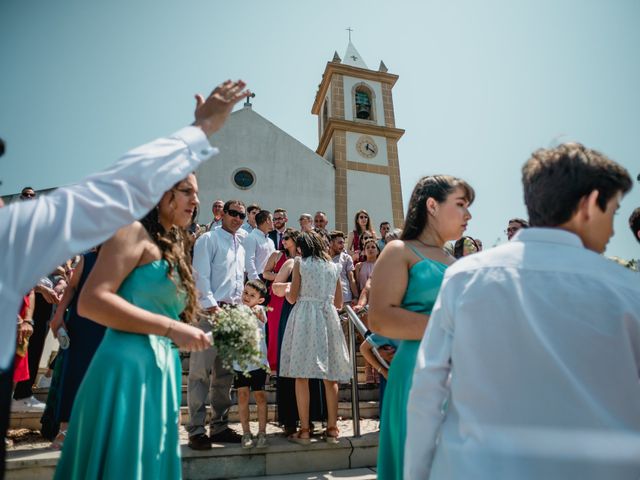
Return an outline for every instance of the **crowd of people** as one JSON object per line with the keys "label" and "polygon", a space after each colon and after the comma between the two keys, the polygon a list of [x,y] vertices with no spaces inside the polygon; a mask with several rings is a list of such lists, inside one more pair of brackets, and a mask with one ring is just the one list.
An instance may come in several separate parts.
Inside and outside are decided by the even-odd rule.
{"label": "crowd of people", "polygon": [[[241,81],[219,85],[206,100],[198,95],[194,126],[130,152],[114,169],[38,200],[33,189],[23,191],[24,201],[0,210],[0,238],[8,267],[3,275],[16,275],[13,291],[1,281],[2,305],[18,311],[17,330],[11,344],[12,357],[3,367],[2,383],[15,389],[11,407],[43,411],[43,422],[51,425],[52,448],[63,449],[55,478],[181,478],[179,419],[182,371],[177,348],[190,352],[187,391],[189,447],[196,450],[212,449],[212,443],[237,443],[248,449],[268,447],[266,387],[270,374],[276,389],[277,418],[288,441],[309,445],[315,421],[324,422],[323,441],[338,444],[338,385],[352,380],[352,366],[338,311],[350,304],[372,333],[359,348],[368,363],[366,381],[380,384],[381,416],[377,471],[380,479],[461,478],[635,478],[640,470],[637,452],[640,445],[640,286],[637,275],[600,256],[613,233],[613,215],[633,183],[627,171],[601,153],[574,143],[535,152],[523,167],[523,186],[529,219],[514,218],[507,221],[507,244],[484,250],[481,240],[466,235],[476,191],[466,180],[447,175],[428,175],[419,180],[411,195],[403,228],[392,230],[388,220],[376,227],[366,209],[356,212],[350,232],[328,231],[327,212],[303,213],[294,229],[284,208],[268,209],[234,199],[214,201],[211,222],[197,224],[199,201],[194,167],[215,153],[206,138],[221,127],[235,103],[249,94]],[[219,312],[242,305],[250,309],[261,334],[260,360],[248,369],[228,366],[207,336]],[[40,307],[62,347],[52,368],[50,392],[46,407],[31,396],[39,361],[34,320]],[[18,275],[16,266],[39,251],[25,238],[42,238],[55,228],[64,233],[47,260],[31,260],[29,274]],[[228,427],[232,388],[236,388],[242,435]],[[102,210],[111,212],[100,230],[89,221],[95,203],[110,199]],[[258,432],[254,437],[249,420],[249,399],[252,392],[258,408]],[[640,243],[640,208],[628,220],[634,235]],[[146,170],[153,169],[155,177],[139,181]],[[26,395],[15,387],[28,379]],[[25,221],[39,212],[42,223]],[[206,403],[212,408],[207,429]]]}

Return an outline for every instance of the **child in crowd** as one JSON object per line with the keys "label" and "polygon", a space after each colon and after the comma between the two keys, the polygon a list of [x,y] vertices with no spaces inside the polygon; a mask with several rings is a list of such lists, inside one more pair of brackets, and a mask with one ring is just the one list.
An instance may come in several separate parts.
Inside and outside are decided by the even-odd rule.
{"label": "child in crowd", "polygon": [[267,403],[265,390],[268,363],[265,336],[265,325],[267,318],[265,308],[261,305],[266,301],[267,289],[264,283],[258,280],[252,280],[245,284],[242,296],[242,303],[254,311],[261,333],[261,354],[260,365],[252,366],[246,375],[240,371],[238,365],[234,365],[235,376],[234,385],[237,390],[238,406],[240,419],[243,431],[241,442],[243,448],[250,448],[254,446],[249,421],[249,401],[250,391],[253,391],[257,407],[259,424],[256,447],[263,448],[267,446],[266,428],[267,418]]}

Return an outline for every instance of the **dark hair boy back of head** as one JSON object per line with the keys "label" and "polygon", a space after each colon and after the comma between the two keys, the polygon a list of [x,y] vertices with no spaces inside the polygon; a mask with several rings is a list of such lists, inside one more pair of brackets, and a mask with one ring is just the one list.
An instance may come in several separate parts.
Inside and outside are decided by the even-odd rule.
{"label": "dark hair boy back of head", "polygon": [[632,213],[629,218],[629,224],[630,228],[634,235],[634,236],[639,243],[640,241],[640,207],[637,207]]}
{"label": "dark hair boy back of head", "polygon": [[268,293],[268,291],[266,286],[262,281],[255,279],[257,280],[251,280],[246,283],[245,286],[251,287],[259,293],[261,298],[266,298]]}
{"label": "dark hair boy back of head", "polygon": [[255,218],[256,224],[257,225],[259,226],[264,224],[268,219],[271,214],[271,212],[267,210],[261,210],[256,214]]}
{"label": "dark hair boy back of head", "polygon": [[632,181],[626,169],[597,151],[589,149],[578,143],[567,143],[552,149],[538,149],[522,167],[522,178],[525,202],[528,212],[531,226],[554,227],[569,221],[576,210],[581,199],[596,189],[599,193],[597,202],[600,209],[605,212],[608,201],[619,191],[624,194],[632,188]]}

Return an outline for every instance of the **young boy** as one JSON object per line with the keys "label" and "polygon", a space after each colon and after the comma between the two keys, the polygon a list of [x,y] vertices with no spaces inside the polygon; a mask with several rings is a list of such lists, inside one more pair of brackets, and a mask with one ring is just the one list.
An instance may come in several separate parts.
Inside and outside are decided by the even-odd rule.
{"label": "young boy", "polygon": [[253,310],[262,333],[260,364],[251,367],[247,375],[240,371],[238,366],[234,365],[235,375],[234,386],[237,390],[238,404],[240,419],[243,431],[241,442],[243,448],[253,448],[253,442],[249,420],[249,402],[250,390],[253,391],[257,406],[259,426],[256,447],[263,448],[267,446],[266,428],[267,418],[267,404],[265,388],[267,374],[264,367],[268,365],[265,337],[265,325],[267,317],[263,305],[267,295],[267,289],[264,283],[259,280],[251,280],[245,284],[242,296],[242,303]]}

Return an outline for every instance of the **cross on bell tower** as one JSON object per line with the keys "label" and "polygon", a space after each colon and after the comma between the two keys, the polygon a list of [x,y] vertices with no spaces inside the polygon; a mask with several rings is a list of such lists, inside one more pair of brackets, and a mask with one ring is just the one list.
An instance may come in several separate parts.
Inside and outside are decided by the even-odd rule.
{"label": "cross on bell tower", "polygon": [[316,152],[333,163],[335,170],[335,228],[347,232],[353,229],[353,217],[360,208],[367,210],[374,222],[390,221],[395,227],[401,227],[404,220],[397,145],[405,130],[396,128],[392,92],[398,76],[387,72],[387,68],[382,61],[377,72],[370,69],[352,42],[351,34],[354,29],[347,27],[349,41],[342,61],[336,52],[332,61],[327,62],[312,109],[313,114],[318,115],[319,143]]}

